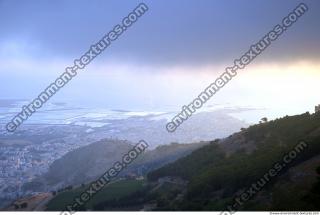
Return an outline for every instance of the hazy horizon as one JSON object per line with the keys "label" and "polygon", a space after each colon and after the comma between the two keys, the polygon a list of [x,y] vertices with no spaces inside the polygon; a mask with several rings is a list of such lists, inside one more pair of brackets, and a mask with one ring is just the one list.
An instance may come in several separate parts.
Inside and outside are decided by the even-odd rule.
{"label": "hazy horizon", "polygon": [[[277,2],[275,7],[273,1],[245,4],[237,2],[186,1],[182,7],[179,1],[163,2],[146,1],[150,9],[138,22],[108,48],[51,99],[50,102],[63,102],[114,109],[160,110],[171,106],[178,112],[223,72],[225,68],[244,53],[297,5],[298,1]],[[74,59],[80,57],[88,47],[121,20],[122,16],[135,7],[136,0],[124,5],[115,2],[87,7],[85,1],[79,1],[76,8],[69,3],[43,1],[37,5],[35,1],[28,3],[19,3],[19,7],[15,1],[0,1],[2,33],[0,36],[0,74],[1,80],[0,99],[23,99],[32,100],[64,71],[65,67],[71,65]],[[289,114],[296,114],[307,111],[312,112],[316,104],[320,103],[320,99],[317,93],[320,89],[318,82],[320,77],[319,68],[319,42],[320,30],[314,25],[319,15],[316,9],[320,2],[306,1],[310,10],[249,65],[243,70],[239,71],[237,76],[213,97],[208,102],[206,106],[217,104],[229,104],[233,106],[250,106],[274,110],[270,114],[280,116],[286,108]],[[8,14],[8,7],[14,7],[18,15]],[[80,15],[90,14],[87,19]],[[192,10],[196,4],[198,10]],[[229,13],[221,13],[227,9]],[[12,17],[5,20],[5,16]],[[41,18],[45,14],[46,19]]]}

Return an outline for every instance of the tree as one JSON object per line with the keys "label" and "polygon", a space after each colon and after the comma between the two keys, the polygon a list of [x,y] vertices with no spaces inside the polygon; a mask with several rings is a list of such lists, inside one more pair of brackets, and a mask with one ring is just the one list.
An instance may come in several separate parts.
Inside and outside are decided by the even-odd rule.
{"label": "tree", "polygon": [[262,119],[261,117],[261,122],[263,123],[268,122],[268,121],[267,117],[263,117]]}

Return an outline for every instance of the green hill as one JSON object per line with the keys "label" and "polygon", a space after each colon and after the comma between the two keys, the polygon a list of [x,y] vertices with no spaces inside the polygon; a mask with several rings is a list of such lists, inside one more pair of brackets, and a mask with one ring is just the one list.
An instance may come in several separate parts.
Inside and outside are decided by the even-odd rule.
{"label": "green hill", "polygon": [[[122,156],[129,151],[133,147],[133,143],[126,141],[105,139],[77,149],[68,153],[61,158],[53,162],[46,174],[41,176],[33,181],[24,185],[22,189],[36,191],[39,187],[39,191],[44,190],[44,186],[47,190],[57,190],[70,185],[78,185],[89,182],[94,180],[103,174],[107,167],[111,167],[116,162],[122,159]],[[188,154],[200,147],[209,143],[210,142],[199,142],[201,143],[189,144],[182,144],[172,143],[168,145],[163,145],[151,150],[147,150],[125,169],[119,175],[125,175],[129,173],[139,175],[144,175],[148,172],[164,165]]]}
{"label": "green hill", "polygon": [[[286,117],[265,123],[252,126],[245,130],[235,134],[224,140],[211,142],[211,144],[194,151],[189,155],[148,174],[148,179],[153,182],[164,176],[180,177],[189,181],[187,192],[182,201],[178,201],[169,208],[164,207],[163,209],[192,210],[225,210],[228,205],[233,203],[233,198],[261,178],[264,174],[270,170],[276,162],[281,162],[285,154],[293,150],[301,140],[305,141],[309,146],[299,153],[296,153],[297,157],[281,169],[278,176],[272,179],[264,189],[265,193],[261,192],[245,204],[240,206],[239,209],[284,210],[291,210],[290,205],[282,206],[282,202],[290,202],[294,197],[295,207],[300,210],[316,209],[314,205],[307,201],[307,197],[301,196],[297,200],[295,192],[302,191],[298,182],[294,181],[294,176],[301,175],[305,177],[300,183],[308,183],[303,188],[303,192],[307,194],[306,189],[311,188],[316,179],[315,169],[320,163],[318,158],[320,150],[320,115],[307,113],[301,115]],[[304,169],[294,168],[303,164],[309,168],[308,172]],[[263,199],[270,204],[266,205],[258,200]],[[282,177],[290,177],[285,181],[281,184]],[[280,193],[280,189],[285,187],[291,187],[291,189],[283,189]],[[295,170],[291,175],[288,172]],[[274,186],[281,187],[275,190]],[[320,206],[316,206],[318,210]],[[314,159],[319,162],[311,160]]]}
{"label": "green hill", "polygon": [[[135,192],[136,191],[143,188],[144,184],[144,181],[130,180],[122,180],[124,181],[119,181],[112,183],[108,185],[93,197],[86,205],[82,206],[81,210],[84,210],[92,208],[95,205],[107,200],[116,199],[121,198]],[[72,190],[61,193],[51,200],[47,206],[47,211],[55,211],[64,210],[68,204],[72,203],[76,197],[77,197],[84,191],[88,188],[88,184]]]}
{"label": "green hill", "polygon": [[[136,186],[134,190],[129,189],[120,196],[106,194],[89,204],[85,209],[94,210],[149,210],[166,211],[170,210],[187,211],[207,211],[228,210],[229,205],[234,210],[268,211],[273,210],[320,210],[320,114],[312,114],[306,113],[301,115],[283,117],[283,118],[255,125],[241,131],[221,140],[216,140],[209,143],[196,143],[189,145],[173,144],[159,147],[146,153],[133,163],[129,171],[141,172],[145,170],[148,180],[143,182],[143,186]],[[73,195],[74,189],[62,193],[49,203],[49,207],[53,208],[54,202],[63,203],[64,196]],[[119,185],[119,193],[126,186]],[[241,204],[236,204],[239,200],[241,196]],[[252,192],[253,186],[258,187]]]}

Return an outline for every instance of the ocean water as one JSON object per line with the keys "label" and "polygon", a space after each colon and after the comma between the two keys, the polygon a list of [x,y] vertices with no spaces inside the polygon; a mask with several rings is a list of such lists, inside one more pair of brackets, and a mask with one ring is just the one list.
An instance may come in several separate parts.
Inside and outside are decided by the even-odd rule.
{"label": "ocean water", "polygon": [[[64,124],[85,125],[91,127],[101,127],[110,123],[110,120],[124,120],[133,117],[141,117],[150,116],[150,119],[155,120],[160,120],[164,119],[169,120],[181,111],[181,107],[162,107],[150,109],[149,110],[143,109],[128,110],[122,109],[114,109],[103,107],[98,108],[94,106],[89,107],[77,104],[57,103],[52,103],[48,102],[24,122],[24,124]],[[201,109],[197,110],[197,113],[203,112],[222,111],[233,117],[250,124],[257,124],[261,118],[266,117],[270,120],[285,116],[286,115],[293,115],[307,112],[298,108],[275,107],[271,108],[244,106],[241,107],[228,104],[216,104],[202,107]],[[18,113],[20,112],[22,107],[28,104],[28,102],[23,100],[1,101],[0,99],[0,121],[1,129]]]}

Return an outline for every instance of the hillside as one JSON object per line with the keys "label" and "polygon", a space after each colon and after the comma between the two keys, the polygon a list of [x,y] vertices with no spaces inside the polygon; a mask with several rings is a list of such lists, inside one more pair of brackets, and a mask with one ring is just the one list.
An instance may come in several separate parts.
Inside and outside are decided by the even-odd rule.
{"label": "hillside", "polygon": [[[123,155],[127,153],[133,147],[133,143],[126,141],[105,139],[77,149],[68,153],[61,158],[53,162],[46,174],[29,183],[24,185],[23,189],[28,190],[42,192],[45,190],[49,191],[56,190],[72,185],[79,185],[94,180],[104,173],[108,167],[110,167],[117,161],[121,160]],[[200,142],[202,143],[190,144],[181,144],[173,143],[169,145],[163,145],[151,150],[147,150],[125,169],[120,174],[120,176],[128,174],[143,175],[150,171],[160,167],[170,162],[172,162],[190,153],[194,150],[208,143],[209,142]]]}
{"label": "hillside", "polygon": [[[295,191],[301,191],[298,185],[293,185],[295,176],[305,176],[302,182],[306,184],[303,191],[307,196],[308,190],[317,179],[316,167],[320,165],[319,159],[316,158],[320,153],[320,115],[307,113],[301,115],[286,117],[269,122],[252,126],[245,130],[235,134],[224,140],[211,142],[211,144],[194,151],[189,155],[148,174],[149,180],[154,181],[166,176],[179,177],[189,181],[187,192],[182,201],[173,202],[169,200],[170,204],[158,209],[199,210],[225,210],[228,205],[233,202],[233,198],[242,191],[261,178],[276,162],[280,162],[285,154],[293,150],[301,140],[305,141],[308,145],[294,160],[281,169],[279,176],[274,178],[268,185],[269,192],[262,194],[256,196],[238,209],[285,210],[290,210],[289,204],[286,205],[281,202],[289,202],[294,196],[290,189],[277,189],[273,191],[275,185],[281,188],[293,186]],[[295,199],[297,209],[302,210],[314,209],[314,205],[303,200],[303,195],[299,199]],[[269,205],[267,206],[260,203],[261,199],[268,199]],[[299,167],[300,164],[308,167],[308,170]],[[286,177],[287,181],[281,181],[283,177]],[[255,204],[249,204],[255,202]]]}
{"label": "hillside", "polygon": [[[146,172],[148,180],[143,186],[131,192],[126,192],[123,196],[107,198],[102,197],[86,206],[87,210],[115,210],[119,211],[128,210],[150,210],[165,211],[169,210],[190,211],[208,211],[227,210],[228,206],[232,205],[234,210],[319,210],[320,204],[320,114],[312,114],[306,113],[301,115],[286,117],[252,126],[221,140],[216,140],[209,143],[195,143],[187,147],[202,146],[198,149],[194,148],[186,153],[182,153],[185,146],[178,144],[158,147],[155,151],[149,151],[139,160],[132,165],[134,170],[148,166],[153,166]],[[69,196],[74,194],[75,190],[70,190],[58,195],[54,201],[60,202],[64,195]],[[234,207],[235,200],[245,195],[247,199]],[[260,186],[250,197],[247,192],[254,186]],[[179,154],[180,158],[172,159],[169,164],[170,156],[169,150],[175,155]],[[157,167],[157,162],[161,163],[160,168],[150,171]]]}

